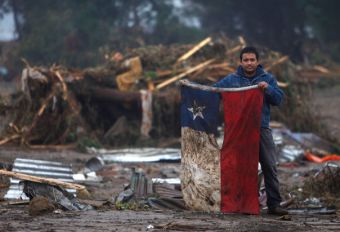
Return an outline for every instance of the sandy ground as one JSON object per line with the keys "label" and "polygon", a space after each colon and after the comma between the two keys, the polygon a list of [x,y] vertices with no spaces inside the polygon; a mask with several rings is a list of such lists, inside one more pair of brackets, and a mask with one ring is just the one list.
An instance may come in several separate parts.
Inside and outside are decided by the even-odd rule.
{"label": "sandy ground", "polygon": [[[236,214],[225,215],[186,211],[132,210],[117,211],[113,206],[108,206],[101,209],[81,212],[70,212],[60,211],[39,216],[29,216],[27,205],[9,205],[4,200],[0,205],[0,231],[321,231],[340,231],[340,213],[329,215],[291,215],[287,219],[269,215],[263,210],[259,216]],[[109,200],[123,190],[123,184],[129,182],[130,174],[126,171],[133,167],[141,168],[147,173],[148,177],[157,176],[163,168],[172,168],[178,171],[179,163],[127,164],[116,164],[111,165],[111,177],[106,177],[101,185],[89,187],[90,192],[98,199],[104,199]],[[75,172],[81,169],[86,161],[93,156],[75,151],[35,150],[25,150],[7,147],[1,147],[0,152],[0,162],[11,163],[17,157],[59,161],[72,164]],[[286,191],[294,185],[301,184],[303,173],[318,167],[318,165],[307,163],[297,168],[285,167],[279,167],[279,177],[282,183],[283,196],[286,196]]]}

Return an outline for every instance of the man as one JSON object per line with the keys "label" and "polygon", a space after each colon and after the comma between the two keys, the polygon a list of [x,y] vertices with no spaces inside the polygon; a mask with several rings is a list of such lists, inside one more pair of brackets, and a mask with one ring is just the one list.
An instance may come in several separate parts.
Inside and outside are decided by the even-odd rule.
{"label": "man", "polygon": [[240,65],[235,73],[233,73],[224,78],[220,81],[214,84],[214,87],[229,88],[243,87],[253,85],[258,85],[259,88],[264,91],[264,95],[261,119],[260,144],[260,150],[259,159],[264,177],[267,198],[268,214],[283,215],[288,214],[288,212],[280,206],[281,198],[279,191],[279,184],[277,176],[275,146],[269,125],[270,117],[270,105],[274,105],[277,106],[281,104],[283,97],[283,91],[279,88],[275,79],[272,75],[264,71],[263,67],[259,63],[259,54],[255,47],[245,47],[240,54]]}

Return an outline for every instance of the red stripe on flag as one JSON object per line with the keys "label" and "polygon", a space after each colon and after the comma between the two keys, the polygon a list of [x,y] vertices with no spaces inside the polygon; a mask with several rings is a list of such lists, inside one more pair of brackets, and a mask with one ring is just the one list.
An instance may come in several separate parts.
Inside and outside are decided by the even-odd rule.
{"label": "red stripe on flag", "polygon": [[224,112],[224,120],[225,124],[224,133],[224,140],[221,152],[221,212],[228,213],[240,213],[259,214],[258,189],[257,183],[258,173],[259,146],[261,119],[261,112],[263,100],[263,94],[261,90],[257,89],[238,92],[226,92],[222,93]]}

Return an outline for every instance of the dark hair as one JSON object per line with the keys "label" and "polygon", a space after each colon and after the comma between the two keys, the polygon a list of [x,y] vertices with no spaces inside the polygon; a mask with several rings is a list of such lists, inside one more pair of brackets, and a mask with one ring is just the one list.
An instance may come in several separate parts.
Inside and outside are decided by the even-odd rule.
{"label": "dark hair", "polygon": [[254,47],[249,47],[251,46],[247,47],[246,47],[241,50],[240,55],[240,61],[242,61],[242,55],[245,53],[252,53],[256,55],[256,59],[259,60],[259,54],[256,48]]}

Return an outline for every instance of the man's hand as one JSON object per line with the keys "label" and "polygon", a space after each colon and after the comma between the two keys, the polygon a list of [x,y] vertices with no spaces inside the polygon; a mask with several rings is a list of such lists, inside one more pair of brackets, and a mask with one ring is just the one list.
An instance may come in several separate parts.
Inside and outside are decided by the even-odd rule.
{"label": "man's hand", "polygon": [[268,87],[268,83],[263,81],[258,83],[258,87],[262,90],[264,90]]}

